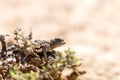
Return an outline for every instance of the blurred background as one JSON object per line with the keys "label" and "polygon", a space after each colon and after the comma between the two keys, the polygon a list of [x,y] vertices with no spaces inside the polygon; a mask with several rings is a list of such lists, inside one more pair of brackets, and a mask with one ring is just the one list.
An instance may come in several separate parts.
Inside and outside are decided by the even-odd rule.
{"label": "blurred background", "polygon": [[52,39],[56,37],[60,37],[65,39],[66,43],[67,44],[62,47],[58,48],[58,50],[64,51],[65,49],[70,48],[75,51],[76,51],[76,56],[83,59],[83,65],[79,68],[86,71],[87,73],[80,78],[83,80],[120,80],[120,61],[119,63],[120,57],[120,5],[120,0],[0,0],[0,34],[12,34],[14,30],[18,27],[21,27],[25,33],[29,33],[30,32],[30,28],[32,28],[33,36],[34,39],[48,40]]}

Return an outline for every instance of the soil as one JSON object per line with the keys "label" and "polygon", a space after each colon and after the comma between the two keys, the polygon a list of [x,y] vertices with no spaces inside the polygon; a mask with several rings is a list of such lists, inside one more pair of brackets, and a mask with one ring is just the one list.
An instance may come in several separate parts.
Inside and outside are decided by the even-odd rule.
{"label": "soil", "polygon": [[[119,64],[120,57],[120,53],[119,55],[120,49],[120,22],[119,24],[120,19],[119,0],[73,0],[75,1],[69,0],[51,0],[53,1],[45,0],[25,0],[27,1],[22,0],[18,1],[14,0],[1,0],[0,3],[0,34],[12,34],[16,27],[21,27],[25,33],[25,34],[30,32],[30,29],[32,29],[34,39],[48,40],[52,39],[56,37],[64,38],[66,40],[67,44],[62,47],[56,49],[59,50],[64,51],[65,49],[70,48],[75,51],[76,51],[76,56],[83,59],[83,65],[79,68],[88,72],[85,75],[81,76],[81,80],[120,80],[120,68],[119,70],[120,62]],[[11,41],[13,40],[12,39],[8,37]]]}

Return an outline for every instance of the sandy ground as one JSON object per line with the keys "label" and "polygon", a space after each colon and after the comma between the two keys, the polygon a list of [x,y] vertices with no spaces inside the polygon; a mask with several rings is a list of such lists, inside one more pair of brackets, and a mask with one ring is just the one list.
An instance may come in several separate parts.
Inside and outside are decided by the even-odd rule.
{"label": "sandy ground", "polygon": [[119,6],[120,2],[119,0],[0,0],[0,34],[7,34],[5,33],[11,34],[16,27],[21,27],[25,33],[29,33],[30,29],[31,28],[32,28],[34,39],[48,40],[53,38],[58,37],[64,38],[67,42],[65,46],[57,49],[62,51],[68,48],[70,48],[75,51],[77,52],[76,56],[83,59],[83,64],[80,69],[88,71],[86,75],[81,76],[82,80],[120,80],[120,70],[119,68],[120,64],[119,59],[120,61],[120,53],[119,55],[120,49],[120,4]]}

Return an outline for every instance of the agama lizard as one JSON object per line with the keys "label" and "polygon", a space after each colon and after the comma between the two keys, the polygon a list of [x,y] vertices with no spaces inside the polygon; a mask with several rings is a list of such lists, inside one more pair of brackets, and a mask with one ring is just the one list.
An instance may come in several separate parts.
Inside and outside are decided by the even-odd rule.
{"label": "agama lizard", "polygon": [[49,41],[41,40],[35,40],[34,44],[35,48],[34,46],[34,51],[37,53],[44,53],[44,56],[47,57],[47,54],[45,53],[53,51],[53,49],[54,49],[61,46],[65,44],[65,41],[62,39],[60,38],[56,38]]}

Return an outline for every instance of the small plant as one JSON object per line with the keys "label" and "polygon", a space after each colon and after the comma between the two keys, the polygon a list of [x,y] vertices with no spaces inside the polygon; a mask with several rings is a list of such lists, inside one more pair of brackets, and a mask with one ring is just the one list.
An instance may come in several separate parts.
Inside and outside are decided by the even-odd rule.
{"label": "small plant", "polygon": [[[78,60],[75,56],[75,52],[70,49],[66,50],[63,52],[55,51],[54,49],[61,46],[65,44],[64,40],[60,38],[56,38],[49,41],[41,40],[32,40],[32,32],[27,36],[25,38],[23,31],[22,33],[22,29],[17,28],[14,32],[14,39],[13,44],[9,47],[6,46],[6,44],[5,37],[9,35],[0,35],[0,40],[2,45],[2,49],[0,55],[1,59],[0,57],[0,79],[11,80],[77,80],[77,78],[81,75],[85,73],[85,71],[79,71],[77,68],[83,63],[79,63],[79,58]],[[62,73],[65,68],[71,69],[73,70],[71,74],[66,76],[65,77]]]}

